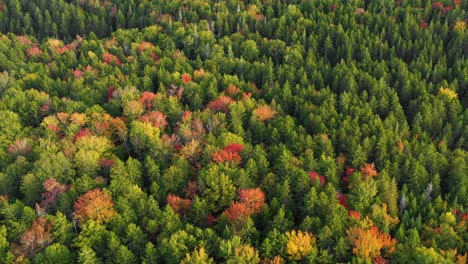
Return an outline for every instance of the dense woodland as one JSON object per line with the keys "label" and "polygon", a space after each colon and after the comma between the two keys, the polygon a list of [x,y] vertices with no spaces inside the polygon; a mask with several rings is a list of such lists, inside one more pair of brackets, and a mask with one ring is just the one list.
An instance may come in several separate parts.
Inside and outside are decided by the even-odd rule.
{"label": "dense woodland", "polygon": [[126,0],[105,1],[85,0],[0,0],[0,97],[0,263],[276,263],[466,263],[468,247],[468,34],[467,25],[468,1],[390,0],[304,1]]}

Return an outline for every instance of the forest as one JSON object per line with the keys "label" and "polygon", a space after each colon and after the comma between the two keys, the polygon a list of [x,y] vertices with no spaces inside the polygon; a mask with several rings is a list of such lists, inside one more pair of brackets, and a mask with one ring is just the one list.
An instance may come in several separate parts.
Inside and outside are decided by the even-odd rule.
{"label": "forest", "polygon": [[388,263],[467,263],[468,249],[468,1],[464,0],[261,0],[140,0],[0,0],[0,203],[0,263],[72,263],[101,264],[154,263],[183,264]]}

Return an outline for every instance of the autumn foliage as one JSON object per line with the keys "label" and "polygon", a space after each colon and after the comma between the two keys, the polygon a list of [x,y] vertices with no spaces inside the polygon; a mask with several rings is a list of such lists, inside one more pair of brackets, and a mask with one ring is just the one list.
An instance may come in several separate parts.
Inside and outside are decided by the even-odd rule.
{"label": "autumn foliage", "polygon": [[168,124],[168,123],[166,119],[167,117],[164,113],[157,111],[152,111],[144,115],[139,118],[140,121],[145,122],[151,123],[154,127],[159,127],[157,128],[164,129]]}
{"label": "autumn foliage", "polygon": [[74,206],[75,209],[74,216],[78,221],[83,222],[89,220],[93,220],[98,223],[102,223],[109,222],[117,213],[114,208],[114,204],[110,195],[106,192],[102,191],[99,189],[94,189],[89,191],[80,197],[78,199]]}
{"label": "autumn foliage", "polygon": [[289,232],[286,232],[286,236],[288,240],[286,247],[286,252],[290,260],[297,261],[301,260],[311,252],[316,241],[316,239],[311,233],[300,231],[293,230]]}
{"label": "autumn foliage", "polygon": [[326,184],[326,180],[324,176],[321,175],[314,171],[311,171],[308,173],[310,177],[312,182],[314,182],[319,181],[322,186],[324,186]]}
{"label": "autumn foliage", "polygon": [[231,162],[235,164],[239,164],[241,161],[241,157],[239,154],[243,149],[244,148],[242,144],[228,144],[223,150],[217,151],[215,151],[212,156],[213,160],[218,163]]}
{"label": "autumn foliage", "polygon": [[381,233],[376,226],[373,226],[368,229],[364,229],[356,227],[352,228],[347,231],[347,238],[349,242],[353,247],[353,253],[357,256],[366,259],[374,259],[380,257],[382,252],[380,251],[385,250],[389,254],[395,250],[396,240],[391,238],[390,235]]}
{"label": "autumn foliage", "polygon": [[251,210],[253,212],[258,212],[264,204],[265,202],[265,193],[259,188],[253,188],[249,189],[241,189],[239,192],[239,198],[242,202],[246,204],[247,208]]}
{"label": "autumn foliage", "polygon": [[15,249],[15,253],[20,256],[24,256],[30,258],[37,254],[41,250],[49,245],[53,240],[51,232],[53,227],[50,221],[45,218],[41,217],[34,221],[34,222],[30,229],[21,235],[20,240],[20,245]]}
{"label": "autumn foliage", "polygon": [[265,193],[259,188],[253,188],[249,189],[239,189],[239,198],[240,202],[235,202],[231,204],[229,208],[224,211],[228,221],[231,223],[243,223],[251,214],[259,212],[265,203]]}
{"label": "autumn foliage", "polygon": [[42,199],[43,199],[40,204],[41,207],[49,207],[55,203],[59,195],[63,193],[69,189],[69,186],[62,184],[59,182],[54,178],[50,178],[43,183],[43,187],[45,191],[42,195]]}
{"label": "autumn foliage", "polygon": [[122,63],[120,59],[116,56],[110,53],[105,52],[102,56],[103,61],[108,64],[115,64],[120,66]]}
{"label": "autumn foliage", "polygon": [[221,112],[225,112],[225,113],[229,111],[229,105],[235,102],[235,100],[227,96],[225,96],[221,95],[219,98],[208,103],[207,108],[211,110],[212,112],[216,112],[220,111]]}
{"label": "autumn foliage", "polygon": [[367,163],[363,165],[362,165],[360,169],[360,170],[362,174],[365,178],[372,178],[377,176],[378,174],[377,170],[375,168],[375,164],[373,163]]}
{"label": "autumn foliage", "polygon": [[184,199],[176,195],[170,194],[167,198],[168,205],[178,214],[181,215],[185,215],[189,212],[191,204],[191,200],[187,199]]}
{"label": "autumn foliage", "polygon": [[259,107],[253,111],[254,114],[259,121],[265,121],[269,120],[273,118],[277,115],[277,111],[266,105]]}

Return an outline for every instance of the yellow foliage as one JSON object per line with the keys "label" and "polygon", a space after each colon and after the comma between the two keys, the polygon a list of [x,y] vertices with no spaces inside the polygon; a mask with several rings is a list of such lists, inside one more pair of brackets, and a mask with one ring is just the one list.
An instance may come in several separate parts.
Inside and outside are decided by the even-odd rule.
{"label": "yellow foliage", "polygon": [[466,28],[466,22],[464,21],[458,21],[456,22],[454,27],[455,31],[460,32],[465,30]]}
{"label": "yellow foliage", "polygon": [[196,248],[191,254],[189,254],[187,253],[185,258],[181,261],[181,264],[213,264],[215,263],[213,259],[214,258],[210,258],[203,247],[202,247],[197,250]]}
{"label": "yellow foliage", "polygon": [[290,232],[285,232],[288,239],[288,242],[286,246],[286,252],[289,256],[289,259],[294,260],[300,260],[311,252],[315,244],[316,238],[311,234],[307,232],[297,231],[293,230]]}
{"label": "yellow foliage", "polygon": [[439,95],[441,95],[445,96],[451,101],[458,98],[458,94],[450,88],[440,87],[439,91]]}

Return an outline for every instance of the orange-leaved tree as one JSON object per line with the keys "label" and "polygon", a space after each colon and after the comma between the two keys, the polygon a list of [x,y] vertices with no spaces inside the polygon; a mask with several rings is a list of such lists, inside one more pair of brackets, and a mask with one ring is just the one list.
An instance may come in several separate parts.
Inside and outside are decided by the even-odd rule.
{"label": "orange-leaved tree", "polygon": [[253,188],[249,189],[243,189],[239,190],[239,197],[242,202],[246,204],[247,208],[251,210],[253,212],[258,212],[264,204],[265,202],[265,193],[259,188]]}
{"label": "orange-leaved tree", "polygon": [[91,219],[98,223],[102,223],[109,222],[117,213],[114,208],[114,204],[111,197],[109,193],[106,192],[99,189],[93,189],[84,194],[85,195],[80,196],[74,206],[75,209],[74,216],[78,221],[83,222]]}
{"label": "orange-leaved tree", "polygon": [[44,217],[40,217],[35,221],[30,229],[21,235],[20,240],[20,245],[14,249],[15,254],[19,256],[24,256],[28,258],[31,258],[44,248],[48,246],[53,240],[51,232],[53,227],[50,221]]}
{"label": "orange-leaved tree", "polygon": [[393,240],[390,235],[382,233],[379,230],[376,226],[372,226],[368,229],[364,229],[356,227],[352,228],[347,231],[347,237],[349,242],[353,247],[353,253],[357,256],[369,260],[377,258],[381,256],[381,250],[385,250],[389,254],[395,250],[395,246],[397,242],[394,238]]}

